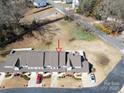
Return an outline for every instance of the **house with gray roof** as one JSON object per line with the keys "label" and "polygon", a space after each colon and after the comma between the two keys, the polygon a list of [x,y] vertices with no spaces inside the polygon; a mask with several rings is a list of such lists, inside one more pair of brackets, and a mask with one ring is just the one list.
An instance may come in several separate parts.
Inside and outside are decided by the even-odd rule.
{"label": "house with gray roof", "polygon": [[43,7],[47,5],[47,0],[31,0],[31,1],[35,7]]}
{"label": "house with gray roof", "polygon": [[31,50],[29,51],[20,51],[10,52],[12,53],[8,55],[7,59],[2,66],[2,70],[4,69],[5,72],[33,72],[31,71],[38,72],[68,72],[85,73],[89,73],[89,65],[88,61],[85,60],[83,56],[84,55],[79,55],[78,53],[78,55],[74,53],[63,51],[59,53],[55,51],[39,51]]}

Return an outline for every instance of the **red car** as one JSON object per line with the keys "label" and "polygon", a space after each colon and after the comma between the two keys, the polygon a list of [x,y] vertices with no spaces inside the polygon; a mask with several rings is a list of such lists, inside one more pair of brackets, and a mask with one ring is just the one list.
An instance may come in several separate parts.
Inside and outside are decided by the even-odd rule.
{"label": "red car", "polygon": [[42,75],[41,74],[37,74],[36,84],[40,84],[42,80]]}

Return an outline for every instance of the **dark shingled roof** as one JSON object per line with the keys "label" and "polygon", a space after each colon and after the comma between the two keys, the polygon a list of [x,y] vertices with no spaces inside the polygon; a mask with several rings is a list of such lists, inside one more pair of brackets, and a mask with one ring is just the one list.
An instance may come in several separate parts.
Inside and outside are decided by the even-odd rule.
{"label": "dark shingled roof", "polygon": [[[7,59],[4,65],[4,67],[7,66],[15,67],[15,65],[18,59],[20,63],[20,66],[24,67],[18,71],[34,71],[38,72],[36,71],[51,72],[66,72],[67,70],[67,68],[63,66],[70,66],[68,67],[73,66],[74,68],[70,71],[75,72],[89,72],[89,64],[88,62],[81,59],[81,55],[76,55],[71,53],[65,52],[63,51],[59,53],[61,54],[59,54],[55,51],[37,51],[31,50],[33,51],[16,51],[15,53],[8,55]],[[8,70],[13,68],[3,68],[7,70]]]}
{"label": "dark shingled roof", "polygon": [[[69,61],[71,61],[72,65],[75,67],[76,66],[80,66],[81,68],[81,56],[80,55],[70,54],[69,55],[69,59],[70,57]],[[70,60],[70,59],[71,59],[72,60]]]}
{"label": "dark shingled roof", "polygon": [[45,66],[49,66],[58,67],[58,53],[53,51],[49,52],[45,52]]}

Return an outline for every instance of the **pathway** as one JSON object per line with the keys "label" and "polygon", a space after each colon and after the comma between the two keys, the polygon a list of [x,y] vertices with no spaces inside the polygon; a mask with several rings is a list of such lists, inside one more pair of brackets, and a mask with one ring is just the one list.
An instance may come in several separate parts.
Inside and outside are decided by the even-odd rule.
{"label": "pathway", "polygon": [[51,87],[57,87],[57,83],[58,73],[57,72],[53,72],[51,78]]}
{"label": "pathway", "polygon": [[0,87],[5,77],[5,73],[1,72],[0,75],[1,73],[0,78]]}
{"label": "pathway", "polygon": [[43,85],[41,84],[36,84],[37,74],[36,72],[32,72],[30,78],[30,79],[28,83],[28,87],[41,87]]}

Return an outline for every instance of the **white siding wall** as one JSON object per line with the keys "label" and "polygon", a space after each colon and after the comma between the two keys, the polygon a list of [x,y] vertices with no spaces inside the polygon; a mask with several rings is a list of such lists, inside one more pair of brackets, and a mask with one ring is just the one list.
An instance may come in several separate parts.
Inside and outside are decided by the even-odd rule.
{"label": "white siding wall", "polygon": [[47,0],[33,0],[33,5],[37,7],[42,7],[47,5]]}
{"label": "white siding wall", "polygon": [[72,7],[74,9],[79,6],[79,0],[73,0]]}
{"label": "white siding wall", "polygon": [[68,3],[72,3],[73,0],[64,0],[64,2]]}

